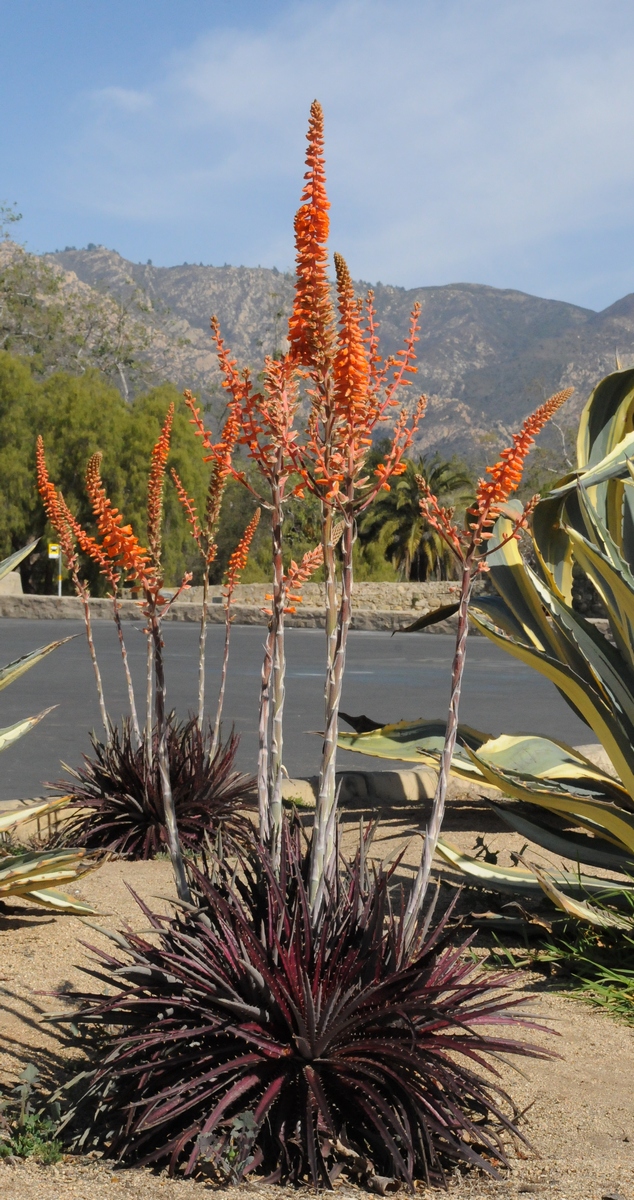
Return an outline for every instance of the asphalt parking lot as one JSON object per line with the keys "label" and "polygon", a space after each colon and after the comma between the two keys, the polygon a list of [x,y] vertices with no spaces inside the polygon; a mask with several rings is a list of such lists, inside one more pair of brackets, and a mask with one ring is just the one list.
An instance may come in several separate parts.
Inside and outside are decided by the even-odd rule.
{"label": "asphalt parking lot", "polygon": [[[61,761],[75,766],[90,749],[89,730],[101,730],[95,686],[82,623],[73,621],[37,621],[0,619],[0,664],[57,638],[79,635],[0,693],[0,726],[7,726],[50,705],[58,706],[33,730],[1,755],[0,800],[42,795],[44,782],[61,778]],[[342,708],[384,721],[445,716],[454,638],[436,634],[390,636],[381,632],[352,632],[350,638]],[[572,712],[550,683],[480,637],[470,639],[461,710],[462,720],[490,733],[534,732],[578,744],[595,740],[593,734]],[[291,629],[287,633],[288,664],[284,762],[291,776],[313,774],[318,768],[321,741],[309,731],[323,728],[324,633],[319,630]],[[233,723],[240,735],[239,766],[253,771],[257,749],[257,708],[264,631],[262,627],[235,626],[232,633],[232,652],[225,707],[225,729]],[[197,688],[198,628],[194,625],[173,622],[165,627],[168,692],[168,705],[184,716],[196,706]],[[93,629],[110,713],[113,719],[126,712],[127,697],[115,628],[110,622],[96,621]],[[125,632],[140,712],[144,706],[145,639],[140,624],[128,623]],[[207,647],[209,711],[215,706],[223,632],[219,625],[209,628]],[[387,764],[342,751],[339,765],[379,769]]]}

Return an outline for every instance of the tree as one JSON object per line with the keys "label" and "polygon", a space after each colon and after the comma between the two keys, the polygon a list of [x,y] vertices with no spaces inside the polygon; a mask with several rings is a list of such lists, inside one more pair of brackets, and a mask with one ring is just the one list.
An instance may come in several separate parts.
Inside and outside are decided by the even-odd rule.
{"label": "tree", "polygon": [[[158,437],[169,403],[176,406],[170,459],[191,495],[202,505],[207,487],[208,469],[200,460],[193,431],[177,391],[170,384],[154,389],[126,404],[119,391],[92,368],[79,377],[58,371],[42,381],[33,377],[30,361],[0,352],[0,553],[7,555],[27,542],[30,537],[54,536],[42,509],[35,481],[35,444],[38,433],[44,438],[50,471],[72,512],[87,529],[92,527],[92,515],[84,484],[87,461],[97,451],[103,452],[102,477],[114,504],[128,513],[139,539],[145,539],[146,477],[145,466]],[[176,582],[188,569],[201,574],[184,515],[171,486],[165,494],[165,536],[163,561],[167,586]],[[22,567],[23,586],[29,591],[49,591],[52,587],[51,565],[40,547]],[[82,565],[94,596],[103,590],[95,567],[87,563]]]}
{"label": "tree", "polygon": [[80,375],[92,367],[99,369],[109,380],[118,386],[126,400],[156,378],[146,355],[160,322],[142,293],[137,288],[124,301],[96,290],[68,276],[60,269],[8,239],[6,222],[19,219],[5,206],[0,206],[0,349],[29,357],[35,374],[45,377],[59,369]]}
{"label": "tree", "polygon": [[432,578],[446,579],[453,577],[454,559],[446,544],[421,513],[417,476],[422,476],[436,496],[445,504],[466,504],[472,492],[473,482],[464,463],[455,458],[444,460],[437,454],[415,460],[407,459],[404,474],[392,482],[390,491],[379,496],[363,520],[360,531],[360,540],[367,547],[378,541],[386,558],[393,564],[402,579],[423,581]]}

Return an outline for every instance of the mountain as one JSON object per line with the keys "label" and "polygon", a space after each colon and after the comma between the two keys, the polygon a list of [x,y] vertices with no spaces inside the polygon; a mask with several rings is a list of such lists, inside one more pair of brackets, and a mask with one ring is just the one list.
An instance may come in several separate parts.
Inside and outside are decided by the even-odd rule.
{"label": "mountain", "polygon": [[[614,367],[616,350],[624,364],[634,360],[634,294],[628,295],[600,313],[570,304],[478,284],[462,284],[406,289],[378,283],[374,289],[384,354],[395,353],[402,344],[414,302],[421,303],[421,331],[417,349],[419,369],[414,385],[431,396],[417,448],[465,453],[476,459],[486,454],[488,443],[497,442],[546,396],[569,384],[577,390],[563,418],[573,424],[594,383]],[[152,315],[156,334],[148,352],[162,375],[205,396],[218,391],[219,377],[209,333],[209,316],[217,314],[226,342],[240,362],[257,371],[264,355],[280,347],[292,301],[294,276],[273,269],[187,264],[167,268],[131,263],[116,253],[101,247],[82,250],[69,249],[45,257],[72,278],[126,302],[139,299]],[[363,295],[368,285],[359,281],[358,292]]]}

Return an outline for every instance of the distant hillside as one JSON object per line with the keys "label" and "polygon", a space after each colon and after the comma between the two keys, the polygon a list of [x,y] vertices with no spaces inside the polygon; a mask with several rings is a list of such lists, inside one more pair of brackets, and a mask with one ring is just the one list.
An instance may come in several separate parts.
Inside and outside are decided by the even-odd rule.
{"label": "distant hillside", "polygon": [[[416,386],[431,395],[430,407],[422,427],[419,448],[461,452],[479,458],[494,435],[496,442],[547,395],[571,383],[577,390],[564,419],[572,423],[595,381],[614,367],[616,349],[624,365],[634,361],[634,293],[599,313],[565,303],[475,284],[407,289],[377,284],[375,294],[385,354],[400,348],[414,301],[420,301],[422,309]],[[181,386],[208,393],[219,380],[209,334],[209,317],[217,314],[227,342],[240,361],[257,370],[264,354],[280,347],[292,301],[293,276],[262,268],[196,266],[189,264],[166,268],[131,263],[112,251],[99,247],[91,250],[67,250],[46,257],[89,286],[124,299],[139,290],[150,303],[162,328],[148,352],[158,371]],[[368,286],[358,283],[361,294]]]}

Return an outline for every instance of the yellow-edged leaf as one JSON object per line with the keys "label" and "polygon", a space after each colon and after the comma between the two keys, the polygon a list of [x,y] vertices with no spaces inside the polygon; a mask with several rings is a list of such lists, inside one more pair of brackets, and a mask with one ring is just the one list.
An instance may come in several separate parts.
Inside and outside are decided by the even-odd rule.
{"label": "yellow-edged leaf", "polygon": [[528,646],[517,644],[503,634],[482,617],[472,617],[477,627],[495,643],[519,660],[536,669],[566,694],[594,732],[608,754],[628,794],[634,797],[634,764],[632,760],[632,749],[621,726],[600,696],[589,689],[586,681],[576,676],[572,670],[557,660]]}
{"label": "yellow-edged leaf", "polygon": [[[486,863],[465,854],[445,839],[439,839],[436,854],[457,870],[483,887],[504,893],[521,894],[532,896],[538,895],[543,890],[533,870],[523,867],[502,867]],[[605,879],[578,874],[571,875],[561,872],[553,872],[552,877],[559,888],[565,888],[567,893],[582,897],[586,894],[606,896],[615,891],[631,893],[634,889],[634,885],[624,884],[621,880]]]}
{"label": "yellow-edged leaf", "polygon": [[556,886],[549,873],[544,872],[537,866],[530,864],[531,869],[544,893],[555,906],[569,915],[600,928],[619,928],[625,930],[632,931],[633,927],[632,921],[617,914],[604,909],[600,909],[583,900],[577,900],[568,896]]}
{"label": "yellow-edged leaf", "polygon": [[54,911],[74,913],[80,915],[92,915],[96,913],[94,907],[75,898],[68,896],[66,893],[48,889],[34,889],[23,894],[22,898]]}
{"label": "yellow-edged leaf", "polygon": [[23,719],[15,724],[0,730],[0,752],[7,748],[29,731],[57,706],[51,706],[33,717]]}
{"label": "yellow-edged leaf", "polygon": [[70,800],[71,796],[62,796],[31,805],[25,806],[5,812],[0,812],[0,833],[18,826],[33,819],[45,816],[65,806]]}
{"label": "yellow-edged leaf", "polygon": [[6,687],[57,648],[73,639],[79,635],[75,634],[55,641],[37,649],[8,664],[0,669],[0,691]]}
{"label": "yellow-edged leaf", "polygon": [[26,546],[15,552],[0,562],[0,580],[15,569],[33,550],[39,542],[38,537]]}

